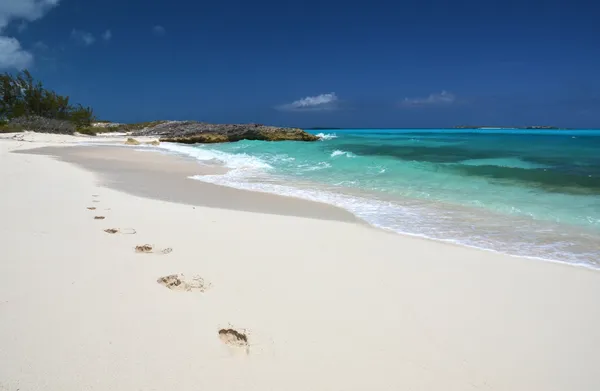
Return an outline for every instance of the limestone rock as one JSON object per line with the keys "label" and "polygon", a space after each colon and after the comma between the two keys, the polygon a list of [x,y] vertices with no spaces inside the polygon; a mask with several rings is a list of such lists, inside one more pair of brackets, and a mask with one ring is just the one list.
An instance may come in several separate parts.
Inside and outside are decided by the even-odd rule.
{"label": "limestone rock", "polygon": [[244,140],[281,141],[287,140],[298,141],[316,141],[320,138],[297,128],[286,128],[253,124],[210,124],[191,121],[171,121],[158,124],[150,128],[146,128],[134,134],[138,136],[160,136],[160,142],[172,142],[192,144],[195,143],[211,143],[232,142]]}
{"label": "limestone rock", "polygon": [[140,142],[137,140],[133,138],[127,138],[127,139],[124,144],[129,145],[140,145]]}

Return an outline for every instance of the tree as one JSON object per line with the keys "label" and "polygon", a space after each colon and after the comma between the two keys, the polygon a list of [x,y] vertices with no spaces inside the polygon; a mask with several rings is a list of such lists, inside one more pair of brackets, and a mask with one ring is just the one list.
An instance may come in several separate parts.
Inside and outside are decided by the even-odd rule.
{"label": "tree", "polygon": [[78,128],[90,126],[95,119],[92,108],[90,107],[85,107],[80,104],[74,106],[70,104],[68,96],[62,96],[53,91],[44,88],[42,83],[35,80],[29,71],[25,70],[14,76],[8,73],[0,74],[0,121],[9,121],[15,118],[26,116],[36,116],[53,119],[70,121],[75,124]]}

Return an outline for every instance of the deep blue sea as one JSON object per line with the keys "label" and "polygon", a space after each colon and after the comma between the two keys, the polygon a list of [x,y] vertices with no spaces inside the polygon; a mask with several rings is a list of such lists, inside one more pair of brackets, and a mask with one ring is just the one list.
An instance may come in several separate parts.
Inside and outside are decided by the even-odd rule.
{"label": "deep blue sea", "polygon": [[200,176],[195,179],[227,186],[293,196],[330,203],[345,208],[372,225],[388,230],[511,254],[600,268],[600,130],[525,130],[497,129],[475,130],[440,129],[350,129],[346,130],[315,131],[322,139],[317,142],[267,142],[253,141],[199,146],[167,145],[169,150],[195,157],[202,163],[223,165],[233,170],[224,175]]}

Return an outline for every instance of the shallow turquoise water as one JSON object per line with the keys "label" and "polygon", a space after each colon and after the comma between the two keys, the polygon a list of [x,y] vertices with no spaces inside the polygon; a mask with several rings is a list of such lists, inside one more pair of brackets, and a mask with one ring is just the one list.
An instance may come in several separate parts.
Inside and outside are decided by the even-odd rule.
{"label": "shallow turquoise water", "polygon": [[316,143],[243,141],[236,143],[193,147],[172,145],[171,150],[193,156],[206,163],[224,165],[234,169],[226,175],[203,177],[197,179],[235,187],[290,195],[327,202],[346,208],[373,225],[398,232],[428,237],[513,254],[600,267],[600,131],[548,131],[492,130],[481,131],[445,129],[435,130],[412,130],[365,129],[351,130],[319,131],[323,139]]}

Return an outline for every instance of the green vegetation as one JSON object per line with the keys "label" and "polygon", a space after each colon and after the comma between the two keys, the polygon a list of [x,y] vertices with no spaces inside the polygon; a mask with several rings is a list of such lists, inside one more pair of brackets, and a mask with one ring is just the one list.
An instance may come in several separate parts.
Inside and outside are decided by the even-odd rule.
{"label": "green vegetation", "polygon": [[76,129],[78,133],[86,135],[95,136],[99,133],[102,133],[112,131],[110,128],[87,126],[89,127],[84,127]]}
{"label": "green vegetation", "polygon": [[168,121],[151,121],[149,122],[145,122],[129,124],[120,124],[111,128],[111,131],[120,132],[128,132],[141,130],[145,128],[149,128],[154,127]]}
{"label": "green vegetation", "polygon": [[60,126],[55,122],[49,127],[42,125],[42,129],[46,128],[58,132],[68,132],[72,129],[83,129],[90,127],[95,118],[91,107],[85,107],[80,104],[72,105],[68,96],[62,96],[53,91],[45,89],[42,83],[35,80],[29,72],[25,70],[15,75],[7,73],[0,75],[0,132],[17,131],[25,127],[26,122],[23,118],[34,118],[35,125],[40,125],[43,119],[59,121],[67,121],[71,126]]}
{"label": "green vegetation", "polygon": [[12,126],[8,124],[4,123],[0,123],[0,134],[3,133],[11,133],[22,132],[24,129],[22,127]]}
{"label": "green vegetation", "polygon": [[8,125],[10,124],[6,121],[4,121],[0,120],[0,133],[8,133],[19,132],[23,130],[19,127]]}

